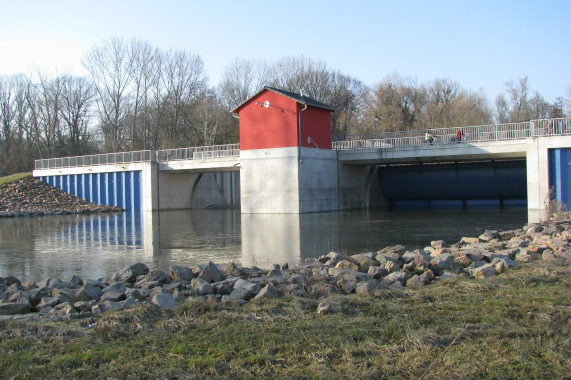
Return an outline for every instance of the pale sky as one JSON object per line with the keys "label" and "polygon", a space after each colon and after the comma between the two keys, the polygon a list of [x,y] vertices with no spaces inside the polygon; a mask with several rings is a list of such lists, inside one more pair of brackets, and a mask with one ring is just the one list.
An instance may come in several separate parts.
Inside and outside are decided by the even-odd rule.
{"label": "pale sky", "polygon": [[67,0],[0,0],[0,75],[10,75],[21,72],[28,74],[36,66],[45,71],[85,75],[81,62],[82,55],[95,44],[99,44],[113,36],[144,39],[159,49],[187,50],[198,54],[204,62],[211,86],[218,84],[224,68],[237,58],[271,61],[286,56],[302,56],[325,61],[329,68],[359,79],[367,85],[378,83],[388,75],[397,71],[401,76],[416,78],[420,83],[442,77],[457,81],[462,87],[476,91],[483,90],[491,102],[504,90],[506,81],[528,76],[531,89],[538,92],[551,102],[558,96],[570,97],[571,79],[571,0],[513,1],[509,0],[395,1],[310,1],[251,1],[99,0],[95,1]]}

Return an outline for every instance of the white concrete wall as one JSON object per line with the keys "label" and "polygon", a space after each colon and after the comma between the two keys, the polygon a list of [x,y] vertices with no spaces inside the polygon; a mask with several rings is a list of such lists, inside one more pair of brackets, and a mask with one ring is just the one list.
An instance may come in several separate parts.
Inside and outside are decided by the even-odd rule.
{"label": "white concrete wall", "polygon": [[[384,200],[381,200],[382,196],[376,165],[345,165],[338,163],[339,189],[339,210],[348,209],[356,209],[374,207],[379,207],[384,205]],[[372,182],[375,185],[373,190],[371,186]],[[370,202],[371,198],[376,201]]]}
{"label": "white concrete wall", "polygon": [[200,173],[170,172],[159,171],[157,191],[159,195],[159,200],[158,209],[165,210],[190,209],[192,192],[196,181],[200,175]]}
{"label": "white concrete wall", "polygon": [[301,148],[301,161],[299,165],[298,179],[299,187],[299,213],[305,213],[338,210],[338,184],[337,161],[337,153],[333,151],[327,150],[307,148]]}
{"label": "white concrete wall", "polygon": [[242,151],[240,159],[241,173],[240,181],[241,209],[243,213],[293,214],[337,210],[338,202],[337,160],[335,151],[306,148],[301,148],[301,159],[299,159],[297,146],[288,148],[279,148]]}
{"label": "white concrete wall", "polygon": [[158,191],[159,195],[159,204],[158,209],[163,210],[196,209],[203,209],[209,207],[239,207],[239,173],[230,171],[206,173],[167,171],[159,171]]}
{"label": "white concrete wall", "polygon": [[299,164],[297,147],[283,148],[248,150],[240,151],[240,185],[241,207],[242,213],[299,213],[299,197],[298,168]]}
{"label": "white concrete wall", "polygon": [[546,206],[549,195],[549,170],[548,153],[549,149],[567,148],[571,146],[571,136],[554,136],[552,137],[539,137],[527,140],[527,155],[526,159],[527,183],[528,218],[530,222],[544,219]]}
{"label": "white concrete wall", "polygon": [[203,173],[195,184],[192,193],[191,208],[195,209],[215,207],[222,208],[240,208],[240,195],[239,172],[231,171],[233,172],[223,172]]}

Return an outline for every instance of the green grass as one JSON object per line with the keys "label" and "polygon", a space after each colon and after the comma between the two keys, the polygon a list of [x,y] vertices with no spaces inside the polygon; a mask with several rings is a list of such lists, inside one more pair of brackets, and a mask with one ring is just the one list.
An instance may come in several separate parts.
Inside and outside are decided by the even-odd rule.
{"label": "green grass", "polygon": [[382,290],[367,296],[347,296],[348,301],[361,312],[355,315],[316,315],[317,301],[286,297],[282,299],[227,308],[213,302],[192,302],[181,306],[173,313],[142,305],[125,311],[105,313],[98,321],[95,329],[82,328],[82,321],[32,323],[0,322],[0,372],[4,378],[117,378],[121,379],[218,378],[418,378],[429,368],[426,378],[566,378],[571,372],[571,266],[542,262],[519,267],[504,274],[483,280],[459,280],[438,282],[416,291]]}
{"label": "green grass", "polygon": [[0,186],[9,183],[25,178],[33,176],[32,175],[31,171],[27,173],[19,173],[3,177],[0,177]]}

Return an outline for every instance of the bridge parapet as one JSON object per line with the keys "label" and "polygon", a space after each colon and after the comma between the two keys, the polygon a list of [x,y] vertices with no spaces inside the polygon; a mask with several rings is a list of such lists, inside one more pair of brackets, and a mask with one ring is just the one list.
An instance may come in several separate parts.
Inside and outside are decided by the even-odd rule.
{"label": "bridge parapet", "polygon": [[240,144],[228,144],[220,145],[161,150],[157,151],[151,150],[135,151],[93,155],[66,157],[61,158],[41,159],[35,161],[35,170],[43,170],[95,166],[148,162],[155,162],[166,163],[173,161],[235,157],[239,157],[240,153]]}
{"label": "bridge parapet", "polygon": [[[412,147],[432,144],[437,145],[465,142],[472,143],[518,140],[534,137],[571,135],[571,118],[556,118],[554,119],[543,119],[524,122],[462,127],[441,128],[431,129],[363,134],[359,135],[352,135],[338,136],[337,141],[333,141],[333,150],[353,150]],[[429,131],[433,138],[431,143],[427,139]],[[460,136],[457,135],[460,129]]]}
{"label": "bridge parapet", "polygon": [[142,151],[120,152],[117,153],[103,154],[57,158],[35,160],[35,170],[43,170],[67,168],[78,167],[96,166],[120,164],[134,163],[156,161],[156,152],[149,150]]}
{"label": "bridge parapet", "polygon": [[157,152],[157,157],[159,162],[164,163],[171,161],[196,160],[197,159],[209,159],[233,157],[240,157],[240,144],[227,144],[225,145],[219,145],[196,147],[161,150]]}

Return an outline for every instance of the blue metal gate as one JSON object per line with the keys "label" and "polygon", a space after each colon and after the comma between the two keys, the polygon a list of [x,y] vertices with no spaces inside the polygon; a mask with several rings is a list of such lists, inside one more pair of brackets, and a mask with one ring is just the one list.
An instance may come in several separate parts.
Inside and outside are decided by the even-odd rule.
{"label": "blue metal gate", "polygon": [[95,204],[112,206],[116,206],[125,210],[142,210],[142,194],[141,171],[126,171],[124,172],[94,173],[85,174],[42,176],[43,181],[64,191]]}
{"label": "blue metal gate", "polygon": [[571,186],[571,148],[560,148],[556,149],[549,149],[549,154],[548,158],[549,166],[549,185],[553,192],[554,199],[563,207],[570,206]]}

